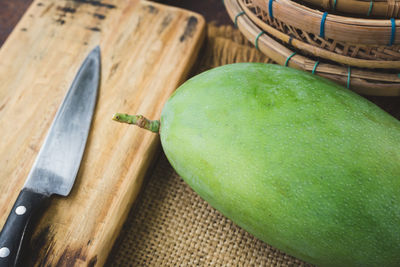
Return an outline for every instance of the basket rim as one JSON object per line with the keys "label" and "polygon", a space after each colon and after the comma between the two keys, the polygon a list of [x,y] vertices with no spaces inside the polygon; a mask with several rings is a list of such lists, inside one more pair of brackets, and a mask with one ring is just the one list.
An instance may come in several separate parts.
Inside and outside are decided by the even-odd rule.
{"label": "basket rim", "polygon": [[239,4],[248,17],[259,27],[273,36],[279,39],[287,44],[290,44],[296,48],[306,52],[314,54],[315,56],[323,58],[344,64],[364,68],[369,68],[394,69],[400,68],[400,60],[375,60],[361,59],[339,54],[314,45],[310,44],[298,39],[294,38],[270,25],[261,19],[244,4],[242,0],[238,0]]}
{"label": "basket rim", "polygon": [[[261,29],[251,21],[241,8],[237,0],[225,0],[224,4],[228,14],[248,40],[253,41],[258,38],[258,46],[259,50],[279,64],[310,72],[314,72],[315,74],[329,79],[348,87],[356,92],[367,95],[384,96],[400,96],[400,78],[397,74],[387,73],[378,73],[373,71],[356,68],[351,68],[351,75],[349,75],[349,69],[343,66],[320,62],[316,71],[315,69],[317,61],[308,58],[300,53],[296,53],[275,40],[266,33],[259,37]],[[237,16],[239,14],[243,15]]]}
{"label": "basket rim", "polygon": [[[400,20],[382,19],[371,19],[355,18],[337,15],[319,11],[289,0],[253,0],[250,2],[264,11],[271,19],[277,17],[282,22],[294,27],[313,34],[320,35],[323,27],[323,38],[345,42],[351,44],[382,45],[400,44]],[[274,15],[269,14],[269,7]]]}
{"label": "basket rim", "polygon": [[302,2],[317,6],[326,10],[327,11],[337,11],[345,13],[351,15],[362,15],[373,18],[373,17],[392,18],[400,18],[400,9],[399,11],[400,4],[400,0],[394,0],[394,5],[392,9],[390,9],[391,5],[387,0],[373,0],[375,1],[367,0],[348,0],[344,1],[322,0],[299,0]]}

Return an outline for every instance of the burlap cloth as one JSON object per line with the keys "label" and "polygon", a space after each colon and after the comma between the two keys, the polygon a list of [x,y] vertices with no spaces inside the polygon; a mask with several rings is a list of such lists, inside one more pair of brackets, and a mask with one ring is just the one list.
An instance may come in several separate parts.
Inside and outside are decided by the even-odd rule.
{"label": "burlap cloth", "polygon": [[[164,154],[160,151],[160,156],[156,162],[154,168],[145,179],[142,191],[133,207],[110,255],[106,266],[306,266],[304,262],[287,255],[257,239],[226,218],[200,198],[176,173],[168,162]],[[217,27],[212,25],[208,25],[206,41],[199,58],[193,70],[192,75],[217,66],[237,62],[269,62],[271,61],[255,49],[237,30],[227,26]]]}

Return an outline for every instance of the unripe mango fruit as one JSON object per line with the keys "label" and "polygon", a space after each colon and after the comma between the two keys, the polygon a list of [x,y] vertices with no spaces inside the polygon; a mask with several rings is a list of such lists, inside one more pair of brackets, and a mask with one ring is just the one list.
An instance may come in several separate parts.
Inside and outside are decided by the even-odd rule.
{"label": "unripe mango fruit", "polygon": [[311,263],[322,266],[400,266],[400,122],[370,102],[350,91],[325,79],[300,71],[275,65],[256,63],[240,63],[220,67],[207,71],[190,79],[177,89],[164,106],[161,116],[160,134],[163,150],[174,169],[201,197],[234,222],[258,238],[287,253]]}

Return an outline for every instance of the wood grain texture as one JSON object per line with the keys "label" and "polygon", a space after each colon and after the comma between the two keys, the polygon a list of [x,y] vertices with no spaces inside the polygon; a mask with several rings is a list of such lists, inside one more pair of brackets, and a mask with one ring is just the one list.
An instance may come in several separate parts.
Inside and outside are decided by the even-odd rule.
{"label": "wood grain texture", "polygon": [[39,220],[30,243],[32,253],[27,258],[27,265],[54,266],[102,266],[139,191],[145,174],[159,147],[159,139],[157,135],[138,128],[119,124],[110,119],[114,112],[140,113],[152,119],[158,119],[164,102],[185,78],[196,58],[204,33],[204,21],[202,17],[192,12],[145,1],[133,0],[112,0],[100,1],[72,0],[35,0],[0,50],[0,133],[0,228],[4,223],[11,207],[23,185],[55,114],[79,67],[86,55],[95,45],[100,44],[102,55],[102,73],[97,106],[83,161],[71,194],[66,198],[54,196],[43,217]]}

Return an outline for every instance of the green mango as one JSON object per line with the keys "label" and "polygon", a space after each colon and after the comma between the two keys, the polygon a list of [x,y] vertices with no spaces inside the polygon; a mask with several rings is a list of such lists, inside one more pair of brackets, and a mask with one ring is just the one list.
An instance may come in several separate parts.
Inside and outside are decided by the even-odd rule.
{"label": "green mango", "polygon": [[177,89],[164,106],[160,122],[160,134],[163,150],[174,169],[201,197],[234,222],[258,238],[287,253],[311,263],[322,266],[400,266],[400,122],[372,103],[352,92],[323,78],[290,68],[258,63],[239,63],[216,68],[193,77]]}

